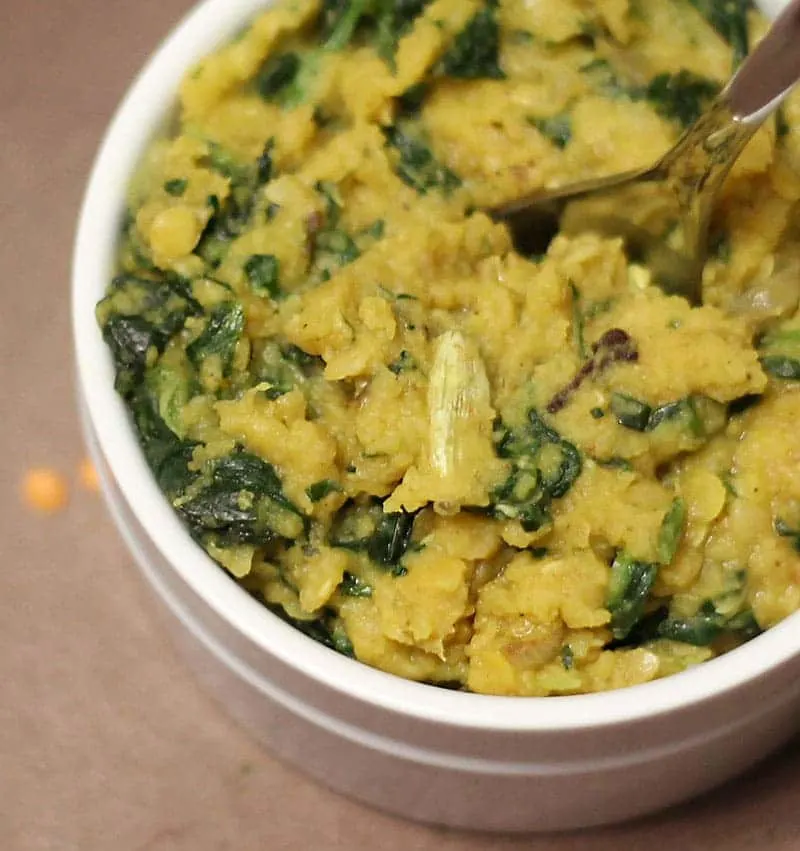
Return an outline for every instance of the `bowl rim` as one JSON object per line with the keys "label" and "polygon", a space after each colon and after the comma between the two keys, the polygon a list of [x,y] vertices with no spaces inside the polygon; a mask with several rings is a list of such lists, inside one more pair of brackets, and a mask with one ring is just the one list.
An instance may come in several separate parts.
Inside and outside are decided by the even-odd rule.
{"label": "bowl rim", "polygon": [[90,174],[79,216],[73,253],[71,313],[78,382],[101,451],[129,505],[163,558],[188,587],[220,617],[252,643],[311,680],[365,704],[419,720],[472,729],[500,731],[574,731],[646,720],[718,697],[769,673],[800,653],[799,612],[735,650],[690,669],[653,682],[596,694],[541,697],[496,696],[451,691],[407,680],[373,668],[324,647],[280,619],[244,591],[192,540],[158,487],[143,457],[125,406],[114,390],[111,358],[95,320],[95,306],[111,278],[128,180],[146,147],[171,114],[179,82],[188,67],[241,30],[253,16],[275,0],[203,0],[179,22],[144,66],[123,98],[105,134]]}

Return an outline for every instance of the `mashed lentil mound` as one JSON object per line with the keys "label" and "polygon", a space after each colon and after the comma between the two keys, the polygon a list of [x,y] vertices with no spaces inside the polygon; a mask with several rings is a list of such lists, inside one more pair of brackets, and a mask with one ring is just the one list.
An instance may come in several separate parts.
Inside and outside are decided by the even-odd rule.
{"label": "mashed lentil mound", "polygon": [[406,0],[397,3],[296,0],[267,9],[234,41],[199,63],[184,79],[174,132],[154,142],[130,188],[117,272],[97,314],[147,459],[163,491],[200,545],[245,588],[309,635],[370,665],[407,678],[492,694],[545,695],[595,692],[660,678],[730,650],[800,607],[799,316],[800,99],[789,100],[777,120],[761,130],[734,169],[716,212],[700,307],[663,293],[616,239],[556,236],[543,256],[522,256],[483,209],[539,189],[649,164],[666,151],[715,93],[766,25],[747,4],[680,0]]}

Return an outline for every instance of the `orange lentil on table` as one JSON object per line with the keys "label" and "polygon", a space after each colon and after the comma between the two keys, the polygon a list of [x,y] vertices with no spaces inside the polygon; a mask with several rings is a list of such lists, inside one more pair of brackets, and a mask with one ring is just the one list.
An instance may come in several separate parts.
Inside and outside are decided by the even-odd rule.
{"label": "orange lentil on table", "polygon": [[54,469],[45,467],[39,467],[28,470],[23,477],[22,486],[22,495],[25,502],[30,508],[43,513],[56,513],[66,507],[69,497],[68,485],[64,476]]}
{"label": "orange lentil on table", "polygon": [[99,478],[96,470],[92,462],[89,458],[85,458],[81,463],[78,471],[80,484],[84,488],[89,491],[95,492],[99,491]]}

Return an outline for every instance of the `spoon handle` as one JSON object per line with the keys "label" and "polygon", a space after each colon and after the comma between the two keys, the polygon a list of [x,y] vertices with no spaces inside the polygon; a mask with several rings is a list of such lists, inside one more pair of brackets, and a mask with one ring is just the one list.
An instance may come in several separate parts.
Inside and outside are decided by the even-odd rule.
{"label": "spoon handle", "polygon": [[747,123],[761,123],[782,101],[800,78],[800,0],[791,0],[775,21],[769,31],[729,83],[724,94],[736,120]]}

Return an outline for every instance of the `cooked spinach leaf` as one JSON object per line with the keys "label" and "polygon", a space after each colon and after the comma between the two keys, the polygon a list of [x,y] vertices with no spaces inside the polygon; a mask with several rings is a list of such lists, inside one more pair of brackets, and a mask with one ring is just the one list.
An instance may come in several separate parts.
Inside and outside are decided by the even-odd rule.
{"label": "cooked spinach leaf", "polygon": [[409,87],[397,100],[398,110],[399,115],[405,118],[418,116],[429,90],[429,84],[422,82]]}
{"label": "cooked spinach leaf", "polygon": [[258,73],[255,79],[256,89],[265,100],[274,100],[281,92],[288,85],[294,80],[301,66],[301,60],[297,53],[289,52],[269,57]]}
{"label": "cooked spinach leaf", "polygon": [[268,340],[266,341],[256,341],[253,347],[250,369],[257,383],[267,382],[271,386],[267,394],[270,398],[276,398],[297,388],[302,388],[309,377],[322,369],[324,365],[321,359],[308,354],[297,347],[288,345],[280,346],[276,341]]}
{"label": "cooked spinach leaf", "polygon": [[346,596],[361,598],[368,598],[372,596],[373,592],[373,587],[359,577],[348,572],[345,572],[342,581],[338,587],[338,591]]}
{"label": "cooked spinach leaf", "polygon": [[253,292],[259,295],[264,295],[274,299],[279,298],[282,294],[280,286],[280,262],[276,256],[269,254],[254,254],[244,263],[244,271]]}
{"label": "cooked spinach leaf", "polygon": [[775,531],[778,536],[789,539],[794,549],[800,553],[800,529],[792,527],[783,519],[779,517],[774,520],[773,526]]}
{"label": "cooked spinach leaf", "polygon": [[373,562],[397,576],[404,575],[407,570],[399,563],[410,547],[416,513],[399,512],[385,513],[379,501],[368,505],[357,505],[351,502],[344,506],[337,517],[327,542],[332,546],[366,553]]}
{"label": "cooked spinach leaf", "polygon": [[272,153],[274,146],[274,138],[269,138],[256,162],[244,163],[217,144],[209,143],[209,152],[204,164],[230,180],[230,193],[222,205],[216,195],[209,196],[207,203],[211,211],[211,215],[194,252],[213,269],[217,268],[226,255],[232,241],[242,234],[251,222],[255,210],[259,192],[273,177]]}
{"label": "cooked spinach leaf", "polygon": [[398,375],[416,369],[416,363],[412,355],[407,350],[402,350],[397,359],[396,359],[388,365],[388,369],[396,375]]}
{"label": "cooked spinach leaf", "polygon": [[749,48],[748,19],[748,12],[752,7],[752,0],[688,0],[731,47],[733,52],[733,63],[736,68],[748,54]]}
{"label": "cooked spinach leaf", "polygon": [[680,426],[693,437],[702,438],[714,433],[724,426],[726,415],[725,406],[705,396],[693,395],[653,408],[648,404],[623,393],[613,393],[611,399],[611,409],[619,424],[629,429],[641,432],[652,432],[663,424],[672,422]]}
{"label": "cooked spinach leaf", "polygon": [[607,59],[597,58],[583,66],[580,70],[588,79],[591,85],[597,93],[610,99],[625,98],[635,100],[640,99],[642,95],[641,88],[632,85],[623,80],[618,72]]}
{"label": "cooked spinach leaf", "polygon": [[162,273],[152,278],[123,274],[114,278],[108,293],[97,306],[96,314],[105,340],[111,351],[116,371],[115,387],[122,396],[128,397],[143,377],[150,350],[161,353],[174,335],[182,329],[187,318],[202,313],[202,308],[191,295],[188,281],[171,273]]}
{"label": "cooked spinach leaf", "polygon": [[183,409],[192,395],[192,382],[194,377],[188,363],[168,363],[163,359],[146,370],[144,381],[156,404],[159,415],[167,426],[179,437],[185,436],[185,428],[181,419]]}
{"label": "cooked spinach leaf", "polygon": [[262,545],[278,538],[296,538],[306,529],[303,513],[285,496],[279,475],[271,464],[250,453],[240,450],[213,462],[203,487],[194,486],[188,494],[174,501],[174,505],[195,537],[202,539],[210,533],[219,546],[230,546],[243,543]]}
{"label": "cooked spinach leaf", "polygon": [[320,69],[327,56],[345,49],[356,37],[373,46],[379,55],[393,67],[398,41],[411,27],[415,18],[421,13],[431,0],[327,0],[322,5],[319,23],[321,46],[315,50],[307,51],[296,63],[292,60],[284,60],[282,66],[263,67],[259,89],[268,98],[277,98],[284,108],[292,109],[312,98]]}
{"label": "cooked spinach leaf", "polygon": [[658,565],[636,559],[624,551],[617,554],[612,565],[606,606],[611,615],[611,631],[616,640],[624,639],[644,615],[647,601],[658,572]]}
{"label": "cooked spinach leaf", "polygon": [[761,366],[768,374],[778,379],[796,381],[800,380],[800,327],[777,327],[768,333],[760,340],[759,347],[762,353],[760,359]]}
{"label": "cooked spinach leaf", "polygon": [[284,621],[290,624],[304,634],[321,644],[337,652],[350,658],[355,658],[353,646],[347,634],[345,626],[333,610],[326,608],[319,618],[310,621],[291,618],[281,606],[269,606],[271,610]]}
{"label": "cooked spinach leaf", "polygon": [[[361,255],[361,250],[355,238],[348,233],[340,224],[344,203],[337,185],[329,182],[318,182],[315,188],[325,201],[325,211],[310,218],[308,224],[308,243],[311,260],[318,279],[324,281],[329,279],[339,269],[357,260]],[[361,236],[367,243],[379,237],[368,229]],[[382,227],[377,230],[382,235],[383,231]]]}
{"label": "cooked spinach leaf", "polygon": [[712,600],[706,600],[695,615],[681,618],[668,617],[660,622],[655,633],[659,637],[681,642],[696,646],[707,646],[711,644],[725,633],[729,633],[742,640],[751,639],[762,632],[752,612],[747,609],[731,617],[726,617],[719,613]]}
{"label": "cooked spinach leaf", "polygon": [[128,401],[135,422],[137,433],[144,455],[161,489],[171,499],[177,497],[197,477],[197,473],[190,470],[189,466],[195,446],[194,442],[181,440],[165,422],[158,411],[158,401],[144,384],[140,384]]}
{"label": "cooked spinach leaf", "polygon": [[311,502],[317,503],[332,493],[341,492],[341,486],[336,482],[328,479],[324,479],[314,483],[306,488],[306,494]]}
{"label": "cooked spinach leaf", "polygon": [[188,185],[188,180],[181,178],[177,178],[166,181],[163,186],[165,192],[174,197],[179,197],[183,195]]}
{"label": "cooked spinach leaf", "polygon": [[635,431],[643,432],[647,430],[649,421],[652,414],[652,408],[648,404],[623,393],[613,393],[611,399],[610,408],[620,425]]}
{"label": "cooked spinach leaf", "polygon": [[651,80],[646,89],[645,96],[659,114],[668,119],[678,122],[683,128],[687,128],[698,119],[721,89],[720,85],[715,81],[683,69],[676,73],[662,73]]}
{"label": "cooked spinach leaf", "polygon": [[686,505],[684,500],[680,498],[674,498],[670,508],[665,515],[660,528],[657,545],[657,550],[659,561],[663,566],[671,563],[677,552],[684,530],[686,518]]}
{"label": "cooked spinach leaf", "polygon": [[615,456],[604,459],[595,459],[597,464],[604,468],[620,470],[624,472],[632,472],[634,468],[629,460]]}
{"label": "cooked spinach leaf", "polygon": [[572,126],[571,117],[568,113],[544,118],[539,118],[529,117],[528,121],[558,148],[562,149],[566,147],[570,141],[572,136]]}
{"label": "cooked spinach leaf", "polygon": [[778,355],[768,355],[760,358],[760,362],[764,370],[774,377],[779,379],[796,381],[800,380],[800,360],[790,357]]}
{"label": "cooked spinach leaf", "polygon": [[165,336],[161,330],[140,316],[128,316],[112,315],[103,327],[103,337],[110,349],[116,368],[116,381],[115,386],[118,392],[124,396],[129,394],[143,375],[147,360],[148,352],[151,348],[161,352],[166,344]]}
{"label": "cooked spinach leaf", "polygon": [[244,311],[240,304],[233,302],[226,302],[218,305],[209,312],[205,328],[195,340],[186,347],[186,352],[190,360],[198,367],[209,356],[215,355],[219,357],[223,368],[223,372],[227,373],[230,369],[236,346],[244,329]]}
{"label": "cooked spinach leaf", "polygon": [[500,33],[497,19],[498,5],[497,0],[487,0],[485,6],[472,17],[462,31],[458,33],[439,64],[438,69],[443,75],[463,79],[504,79],[505,75],[499,64]]}
{"label": "cooked spinach leaf", "polygon": [[449,169],[437,161],[427,144],[414,138],[398,126],[388,128],[384,131],[388,144],[396,154],[395,169],[401,180],[421,194],[425,194],[432,189],[439,189],[446,195],[461,186],[461,179]]}
{"label": "cooked spinach leaf", "polygon": [[491,494],[490,511],[496,518],[518,520],[526,532],[535,531],[550,522],[549,508],[553,500],[564,496],[570,489],[582,471],[582,459],[576,447],[547,425],[535,410],[531,408],[525,423],[517,428],[510,428],[501,421],[496,422],[493,436],[497,455],[510,461],[510,472],[506,480]]}

